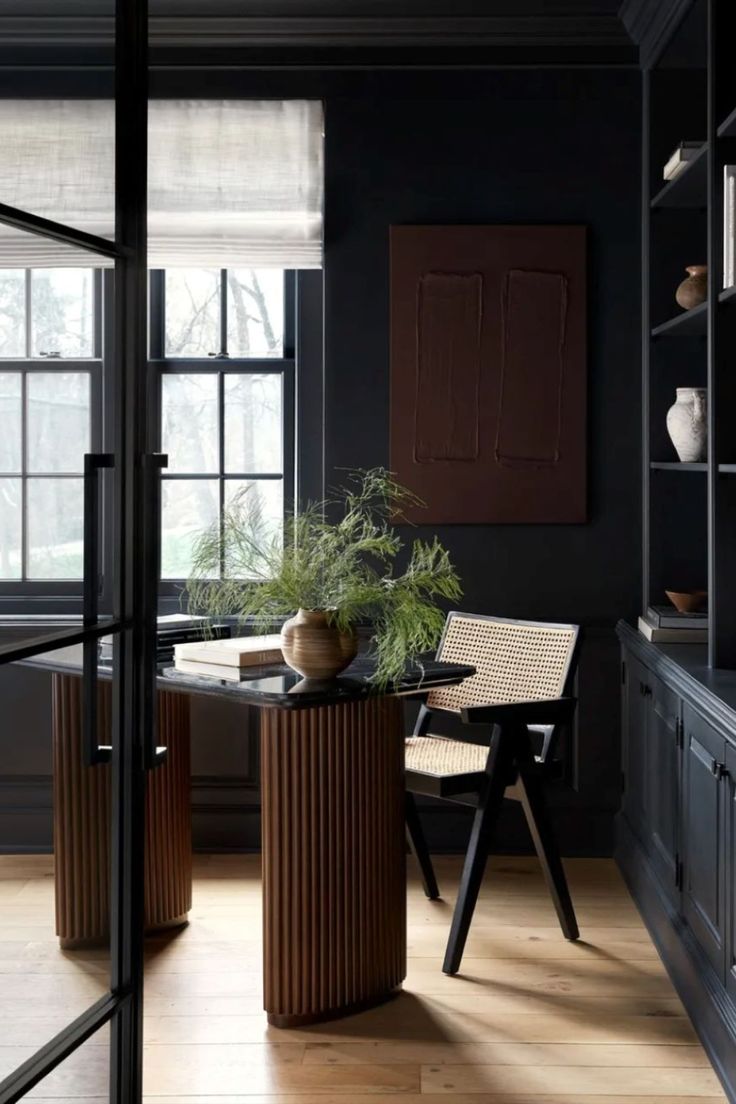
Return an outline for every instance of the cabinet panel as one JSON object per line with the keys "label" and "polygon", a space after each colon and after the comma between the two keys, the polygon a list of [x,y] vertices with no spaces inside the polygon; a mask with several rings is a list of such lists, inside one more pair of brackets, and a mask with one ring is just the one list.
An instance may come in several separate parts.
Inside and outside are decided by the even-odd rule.
{"label": "cabinet panel", "polygon": [[726,765],[728,773],[727,788],[726,832],[727,892],[726,905],[728,918],[727,945],[727,987],[732,999],[736,1002],[736,747],[726,746]]}
{"label": "cabinet panel", "polygon": [[728,785],[724,774],[725,740],[686,705],[683,712],[685,761],[684,765],[683,854],[684,867],[683,912],[693,932],[718,973],[722,976],[724,963],[725,813]]}
{"label": "cabinet panel", "polygon": [[660,878],[662,886],[674,902],[679,896],[677,871],[679,791],[679,732],[680,698],[658,679],[650,675],[646,683],[647,719],[648,810],[649,839],[651,847],[651,860]]}
{"label": "cabinet panel", "polygon": [[624,659],[625,665],[625,676],[623,686],[622,716],[624,721],[623,760],[624,787],[623,798],[623,809],[628,822],[643,841],[647,835],[647,711],[648,705],[645,695],[648,673],[646,668],[630,655],[626,654]]}

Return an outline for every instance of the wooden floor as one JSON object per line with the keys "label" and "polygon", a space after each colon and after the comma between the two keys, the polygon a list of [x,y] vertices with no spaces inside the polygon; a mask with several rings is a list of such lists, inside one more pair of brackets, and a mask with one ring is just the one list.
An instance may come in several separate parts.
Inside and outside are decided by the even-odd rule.
{"label": "wooden floor", "polygon": [[[533,859],[494,859],[483,889],[461,975],[447,979],[440,969],[460,863],[447,857],[436,861],[443,901],[427,903],[410,866],[409,911],[409,971],[403,995],[381,1008],[330,1025],[287,1032],[266,1026],[260,999],[260,888],[257,856],[203,856],[196,859],[194,907],[189,927],[174,936],[150,941],[146,997],[146,1097],[158,1104],[385,1104],[593,1104],[712,1104],[725,1098],[612,862],[604,860],[571,860],[566,863],[583,939],[570,945],[561,936]],[[0,1079],[106,989],[106,964],[102,952],[61,953],[52,935],[53,875],[50,858],[0,857]],[[33,1092],[36,1100],[101,1102],[106,1096],[107,1056],[104,1036],[93,1039]]]}

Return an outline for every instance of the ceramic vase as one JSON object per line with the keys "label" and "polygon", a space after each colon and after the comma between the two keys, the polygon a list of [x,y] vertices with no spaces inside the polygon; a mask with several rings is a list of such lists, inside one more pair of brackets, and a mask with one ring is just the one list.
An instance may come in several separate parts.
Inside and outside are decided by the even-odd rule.
{"label": "ceramic vase", "polygon": [[311,610],[299,609],[296,615],[284,623],[281,632],[281,642],[284,659],[289,666],[306,678],[323,679],[333,678],[348,666],[356,656],[358,648],[357,636],[353,633],[342,633],[328,622],[327,613],[323,610]]}
{"label": "ceramic vase", "polygon": [[706,301],[707,295],[707,265],[693,265],[686,268],[688,276],[678,287],[675,296],[677,303],[685,310],[691,309]]}
{"label": "ceramic vase", "polygon": [[701,462],[706,459],[707,451],[707,388],[676,388],[676,401],[667,414],[667,430],[681,462]]}

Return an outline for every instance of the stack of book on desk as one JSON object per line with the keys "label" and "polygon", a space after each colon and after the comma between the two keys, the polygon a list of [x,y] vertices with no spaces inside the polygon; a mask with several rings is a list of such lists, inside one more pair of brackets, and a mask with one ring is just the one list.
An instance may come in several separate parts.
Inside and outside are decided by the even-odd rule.
{"label": "stack of book on desk", "polygon": [[[204,617],[195,617],[183,614],[173,614],[157,617],[157,663],[165,663],[173,659],[175,645],[187,642],[202,642],[206,624],[208,637],[219,638],[230,636],[230,625],[208,624],[209,619]],[[104,663],[111,663],[113,656],[113,636],[101,637],[99,645],[99,660]]]}
{"label": "stack of book on desk", "polygon": [[648,640],[659,643],[708,643],[708,611],[688,612],[680,612],[672,607],[649,606],[644,617],[639,617],[638,626],[640,631]]}
{"label": "stack of book on desk", "polygon": [[280,636],[276,634],[215,640],[209,640],[178,644],[174,650],[174,669],[190,674],[207,676],[239,682],[253,666],[283,663]]}

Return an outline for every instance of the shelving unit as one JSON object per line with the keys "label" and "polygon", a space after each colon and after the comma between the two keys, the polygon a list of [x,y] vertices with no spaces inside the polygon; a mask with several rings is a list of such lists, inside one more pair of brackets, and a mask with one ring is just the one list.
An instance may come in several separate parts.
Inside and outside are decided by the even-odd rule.
{"label": "shelving unit", "polygon": [[653,338],[662,337],[687,336],[707,336],[707,319],[708,307],[707,303],[703,303],[672,318],[654,328],[651,335]]}
{"label": "shelving unit", "polygon": [[[722,0],[693,0],[682,22],[653,66],[644,72],[643,183],[643,370],[644,606],[663,603],[665,589],[707,589],[709,593],[709,662],[712,667],[736,669],[736,480],[730,477],[736,473],[736,288],[723,288],[723,194],[724,166],[736,163],[736,74],[729,52],[729,5]],[[708,387],[708,462],[680,464],[666,430],[666,415],[678,387]],[[678,314],[674,295],[688,265],[708,263],[708,302]],[[675,180],[661,184],[662,167],[680,141],[703,141],[697,155]],[[665,473],[700,473],[704,478],[670,479]]]}

